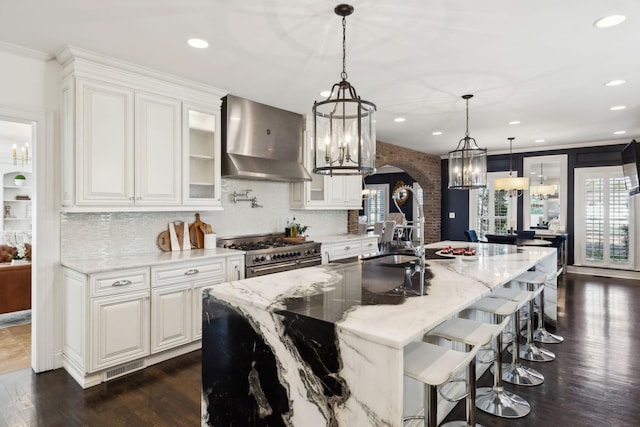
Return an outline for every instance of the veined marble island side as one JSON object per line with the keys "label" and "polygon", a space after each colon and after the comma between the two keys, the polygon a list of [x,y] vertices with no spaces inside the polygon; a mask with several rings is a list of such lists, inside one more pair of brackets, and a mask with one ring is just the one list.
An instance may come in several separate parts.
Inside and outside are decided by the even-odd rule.
{"label": "veined marble island side", "polygon": [[[202,426],[400,426],[403,412],[403,346],[414,340],[421,340],[424,334],[444,320],[456,315],[462,309],[532,267],[545,272],[555,271],[556,250],[552,248],[525,247],[459,242],[440,242],[425,247],[431,251],[446,246],[475,246],[479,255],[473,260],[428,259],[428,294],[424,296],[406,296],[393,290],[403,283],[405,269],[391,266],[382,266],[371,261],[313,267],[220,284],[205,288],[203,293],[202,384]],[[555,289],[555,275],[549,284]]]}

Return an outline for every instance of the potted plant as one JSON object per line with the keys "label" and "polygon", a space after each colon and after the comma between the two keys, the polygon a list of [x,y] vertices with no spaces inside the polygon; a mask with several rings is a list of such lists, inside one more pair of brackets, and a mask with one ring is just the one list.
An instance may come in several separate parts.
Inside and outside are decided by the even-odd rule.
{"label": "potted plant", "polygon": [[25,176],[21,174],[17,174],[14,178],[14,182],[16,186],[20,187],[24,186],[25,182],[26,182],[26,178]]}

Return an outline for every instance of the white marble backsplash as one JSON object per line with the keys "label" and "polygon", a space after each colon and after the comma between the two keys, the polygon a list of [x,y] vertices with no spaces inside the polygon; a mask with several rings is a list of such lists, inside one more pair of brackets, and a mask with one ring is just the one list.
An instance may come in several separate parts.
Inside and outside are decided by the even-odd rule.
{"label": "white marble backsplash", "polygon": [[[311,226],[306,232],[310,237],[330,234],[347,233],[347,211],[302,211],[289,209],[289,183],[228,179],[223,179],[223,211],[200,212],[200,217],[203,222],[211,224],[214,232],[220,237],[264,233],[283,232],[287,221],[295,218],[298,223]],[[157,237],[160,232],[167,229],[169,222],[178,221],[195,222],[195,211],[183,212],[128,212],[106,213],[61,213],[61,256],[62,260],[100,258],[106,256],[124,256],[159,251],[156,242]],[[242,192],[251,188],[250,197],[256,197],[262,208],[251,208],[251,202],[233,203],[230,195],[235,191]]]}

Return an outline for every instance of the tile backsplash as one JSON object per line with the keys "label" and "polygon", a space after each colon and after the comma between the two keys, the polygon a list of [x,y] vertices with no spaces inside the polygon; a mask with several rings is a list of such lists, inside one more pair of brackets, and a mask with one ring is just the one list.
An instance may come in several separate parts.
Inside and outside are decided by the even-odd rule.
{"label": "tile backsplash", "polygon": [[[347,211],[298,211],[289,209],[289,183],[224,179],[223,184],[223,211],[200,212],[200,217],[203,222],[211,224],[214,232],[220,237],[264,233],[283,232],[287,221],[295,217],[297,222],[310,226],[306,233],[311,237],[332,234],[346,233],[347,229]],[[89,259],[107,256],[123,256],[160,251],[156,242],[158,234],[168,228],[168,222],[183,221],[190,223],[195,221],[195,210],[182,212],[126,212],[104,213],[61,213],[61,256],[62,260],[73,259]],[[248,189],[252,189],[248,196],[255,197],[262,208],[252,208],[250,202],[239,202],[234,204],[230,196],[234,191],[243,192]]]}

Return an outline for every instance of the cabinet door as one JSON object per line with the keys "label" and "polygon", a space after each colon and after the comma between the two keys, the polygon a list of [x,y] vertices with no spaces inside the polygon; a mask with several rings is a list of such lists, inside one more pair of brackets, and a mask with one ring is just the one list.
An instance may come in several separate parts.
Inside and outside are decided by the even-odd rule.
{"label": "cabinet door", "polygon": [[244,272],[244,257],[229,257],[227,260],[227,281],[231,281],[243,279],[245,275]]}
{"label": "cabinet door", "polygon": [[158,205],[167,206],[180,205],[181,198],[181,102],[175,99],[146,93],[136,93],[135,101],[136,105],[135,127],[136,131],[135,156],[135,204],[141,206]]}
{"label": "cabinet door", "polygon": [[91,364],[90,373],[95,371],[149,355],[149,293],[146,291],[93,299],[91,299],[91,334],[90,338],[91,358]]}
{"label": "cabinet door", "polygon": [[173,347],[191,342],[191,318],[192,296],[191,283],[179,285],[162,287],[152,289],[151,328],[151,353],[155,353]]}
{"label": "cabinet door", "polygon": [[189,104],[183,104],[183,111],[183,204],[194,206],[221,206],[220,131],[220,110],[208,109]]}
{"label": "cabinet door", "polygon": [[131,89],[88,79],[77,79],[77,133],[76,150],[77,204],[99,206],[126,206],[133,205],[134,181],[134,118],[133,105],[134,93]]}
{"label": "cabinet door", "polygon": [[362,206],[362,188],[363,182],[361,176],[345,176],[345,182],[344,180],[345,189],[344,193],[345,197],[344,202],[346,208],[360,209]]}

